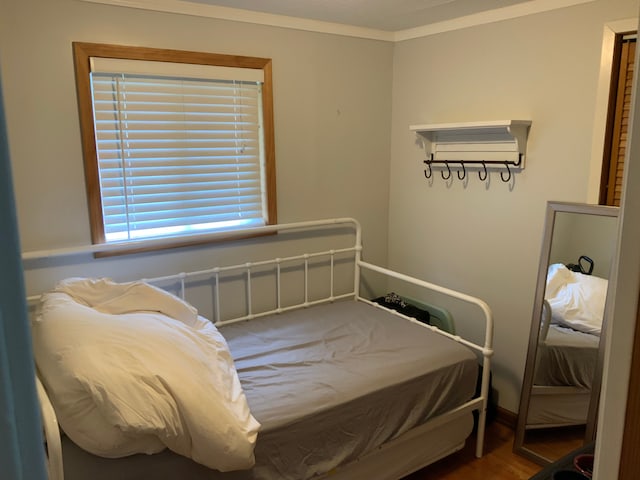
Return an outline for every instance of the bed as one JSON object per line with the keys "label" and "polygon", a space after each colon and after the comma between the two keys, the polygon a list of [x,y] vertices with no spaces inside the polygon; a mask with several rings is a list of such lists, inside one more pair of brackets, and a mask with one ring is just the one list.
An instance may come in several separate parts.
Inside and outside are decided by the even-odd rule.
{"label": "bed", "polygon": [[606,294],[608,283],[606,279],[572,270],[559,263],[548,266],[547,283],[542,311],[542,318],[531,401],[528,415],[527,428],[545,428],[586,424],[593,382],[595,377]]}
{"label": "bed", "polygon": [[[360,225],[354,219],[335,219],[258,228],[255,233],[279,233],[260,237],[266,242],[287,242],[287,234],[312,238],[337,228],[352,231],[353,245],[131,281],[117,282],[102,278],[70,278],[41,296],[32,322],[38,387],[47,446],[50,479],[101,478],[181,478],[222,480],[339,478],[399,479],[463,447],[474,427],[473,411],[477,412],[476,455],[482,456],[492,348],[492,321],[490,309],[482,300],[363,261]],[[76,327],[66,309],[54,310],[62,302],[71,302],[84,320],[87,307],[91,313],[100,305],[97,322],[115,322],[120,336],[122,315],[142,315],[141,326],[150,320],[143,315],[161,315],[171,336],[184,329],[190,342],[196,329],[219,347],[211,362],[230,357],[222,368],[231,395],[217,387],[192,396],[193,384],[204,383],[210,369],[175,370],[183,355],[174,358],[182,337],[175,341],[176,347],[148,347],[146,330],[126,331],[141,347],[132,348],[122,343],[123,352],[149,349],[156,363],[167,363],[169,370],[189,384],[185,400],[162,373],[154,372],[125,386],[122,375],[141,375],[136,368],[117,368],[118,357],[106,357],[98,362],[91,341],[100,344],[114,335],[107,329],[96,339],[88,336],[100,323],[89,323],[76,341],[85,355],[75,361],[93,406],[104,416],[104,404],[115,405],[118,420],[128,416],[137,400],[155,414],[160,409],[142,393],[135,393],[134,383],[177,392],[176,403],[185,407],[169,423],[173,429],[161,428],[149,444],[114,451],[91,452],[104,446],[82,448],[83,436],[69,414],[87,418],[64,406],[65,390],[58,386],[53,364],[68,353]],[[372,276],[384,278],[383,288],[390,286],[434,293],[478,306],[485,340],[480,345],[404,315],[370,300],[377,294],[364,295]],[[131,399],[111,398],[100,377],[107,363]],[[232,398],[230,409],[212,418],[205,412],[218,395]],[[303,298],[292,301],[284,285],[292,275]],[[213,447],[200,437],[222,438],[222,454],[209,455]],[[200,302],[203,292],[209,293],[207,319],[191,304]],[[236,419],[238,424],[219,433],[216,418]],[[136,412],[135,426],[152,416]],[[105,284],[118,293],[103,299]],[[52,316],[42,316],[43,306],[52,305]],[[80,374],[65,372],[65,381]],[[151,432],[146,424],[139,429],[144,434]],[[67,391],[78,392],[73,384]]]}

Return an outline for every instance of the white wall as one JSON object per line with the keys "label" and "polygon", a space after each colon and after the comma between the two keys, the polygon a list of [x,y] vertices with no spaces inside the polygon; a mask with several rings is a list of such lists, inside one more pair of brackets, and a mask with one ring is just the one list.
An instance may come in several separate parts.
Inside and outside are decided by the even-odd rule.
{"label": "white wall", "polygon": [[[0,0],[0,71],[2,75],[21,242],[24,251],[89,244],[90,238],[84,183],[71,42],[76,41],[133,45],[265,57],[273,58],[278,208],[278,220],[282,222],[351,215],[362,222],[368,260],[385,263],[387,251],[388,177],[390,147],[392,43],[300,31],[67,0]],[[122,259],[111,269],[119,277],[160,274],[167,270],[201,265],[202,248],[186,251],[174,251],[162,257],[147,255]],[[27,288],[31,291],[51,286],[38,280],[43,272],[38,267],[26,272]],[[222,263],[229,250],[217,248],[208,251]]]}
{"label": "white wall", "polygon": [[[494,310],[495,324],[494,386],[499,390],[499,406],[517,412],[526,351],[546,204],[547,200],[587,202],[603,31],[606,22],[637,16],[638,0],[599,0],[592,3],[398,43],[394,55],[392,145],[389,226],[389,265],[393,268],[484,298]],[[498,174],[491,174],[489,185],[480,181],[474,173],[465,184],[455,178],[447,183],[436,173],[430,182],[423,177],[423,154],[415,143],[415,136],[408,128],[413,124],[519,119],[533,121],[528,142],[526,168],[515,176],[514,184],[502,183]],[[472,312],[458,311],[458,323]]]}

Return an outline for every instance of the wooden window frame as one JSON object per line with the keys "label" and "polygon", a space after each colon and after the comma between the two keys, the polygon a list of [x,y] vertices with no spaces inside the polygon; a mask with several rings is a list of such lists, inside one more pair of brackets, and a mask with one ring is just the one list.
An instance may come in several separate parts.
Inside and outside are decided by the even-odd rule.
{"label": "wooden window frame", "polygon": [[[227,67],[262,69],[264,76],[262,91],[263,123],[264,128],[265,176],[267,225],[277,223],[274,126],[273,104],[272,59],[209,53],[94,43],[73,42],[73,52],[80,121],[86,190],[89,209],[89,215],[92,244],[106,244],[104,229],[100,184],[90,78],[90,57],[96,57],[207,65]],[[131,249],[118,250],[118,254],[187,246],[212,242],[210,238],[203,240],[184,235],[168,239],[160,245],[144,245],[144,240],[133,242]],[[249,237],[240,230],[237,235],[225,236],[225,240],[233,240]],[[102,255],[113,255],[113,251]]]}

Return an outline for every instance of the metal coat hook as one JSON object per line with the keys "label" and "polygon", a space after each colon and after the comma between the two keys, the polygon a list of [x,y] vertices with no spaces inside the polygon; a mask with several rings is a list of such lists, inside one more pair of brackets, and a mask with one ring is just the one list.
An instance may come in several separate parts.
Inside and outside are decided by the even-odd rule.
{"label": "metal coat hook", "polygon": [[516,167],[520,167],[521,166],[524,155],[521,153],[519,153],[518,156],[518,161],[514,163],[511,164]]}
{"label": "metal coat hook", "polygon": [[424,164],[425,163],[427,167],[424,171],[425,178],[430,179],[432,176],[432,171],[430,161],[426,160],[424,160]]}
{"label": "metal coat hook", "polygon": [[451,162],[453,163],[457,178],[461,181],[467,179],[467,165],[480,165],[478,172],[478,176],[481,181],[488,181],[489,177],[489,166],[498,166],[502,170],[506,169],[506,172],[502,171],[500,173],[501,180],[506,183],[510,182],[513,177],[513,172],[510,167],[520,167],[523,163],[523,154],[520,153],[517,160],[485,160],[477,159],[461,160],[457,159],[441,160],[435,160],[433,152],[429,158],[423,161],[426,166],[424,170],[424,177],[430,180],[433,176],[433,164],[445,166],[440,171],[443,180],[448,180],[452,178]]}
{"label": "metal coat hook", "polygon": [[488,173],[486,165],[484,161],[481,162],[483,169],[483,170],[478,171],[478,174],[481,181],[485,181],[487,179],[488,175]]}
{"label": "metal coat hook", "polygon": [[502,171],[500,172],[500,176],[503,182],[507,183],[508,182],[511,180],[512,173],[509,167],[509,162],[505,161],[504,163],[508,173],[508,175],[505,179],[504,174],[504,172]]}
{"label": "metal coat hook", "polygon": [[443,169],[441,172],[442,179],[446,180],[450,179],[452,174],[448,161],[443,162],[445,163],[447,170],[448,174],[445,178],[444,171]]}
{"label": "metal coat hook", "polygon": [[462,176],[460,170],[457,170],[457,175],[459,180],[463,180],[466,176],[466,170],[464,162],[460,162],[461,164],[462,172]]}

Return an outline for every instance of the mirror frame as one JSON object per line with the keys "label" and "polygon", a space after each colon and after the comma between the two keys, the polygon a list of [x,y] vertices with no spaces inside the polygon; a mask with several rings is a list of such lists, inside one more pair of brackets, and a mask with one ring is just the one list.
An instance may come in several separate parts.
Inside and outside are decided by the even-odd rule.
{"label": "mirror frame", "polygon": [[[556,217],[557,213],[575,213],[598,216],[619,217],[619,207],[590,204],[548,201],[546,211],[543,238],[536,284],[528,348],[523,379],[515,434],[513,451],[541,465],[549,465],[552,461],[525,446],[526,423],[532,390],[543,302],[546,286],[546,280]],[[602,331],[600,337],[597,362],[588,411],[587,421],[584,441],[587,443],[594,440],[600,396],[606,329],[609,307],[605,305]],[[611,292],[607,291],[607,304],[611,296]],[[612,258],[616,257],[613,251]]]}

